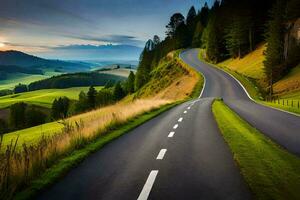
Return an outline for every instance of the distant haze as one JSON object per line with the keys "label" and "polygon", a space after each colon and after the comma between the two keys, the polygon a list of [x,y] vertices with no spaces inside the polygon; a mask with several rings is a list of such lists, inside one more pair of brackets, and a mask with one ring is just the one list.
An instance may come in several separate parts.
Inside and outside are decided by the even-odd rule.
{"label": "distant haze", "polygon": [[38,53],[39,56],[52,59],[73,60],[87,60],[108,61],[112,61],[116,60],[121,61],[137,61],[143,49],[140,47],[129,45],[98,45],[100,46],[94,45],[70,45],[68,46],[62,46],[50,49],[49,51],[43,52]]}

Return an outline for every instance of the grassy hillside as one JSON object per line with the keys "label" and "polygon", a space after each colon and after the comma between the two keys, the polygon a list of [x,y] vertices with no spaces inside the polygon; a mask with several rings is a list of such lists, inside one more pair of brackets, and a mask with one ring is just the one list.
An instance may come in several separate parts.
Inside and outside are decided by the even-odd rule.
{"label": "grassy hillside", "polygon": [[294,68],[283,78],[279,81],[274,84],[274,91],[275,95],[279,95],[285,98],[294,99],[300,99],[300,63],[298,66]]}
{"label": "grassy hillside", "polygon": [[[202,87],[203,80],[195,70],[181,63],[178,57],[178,52],[174,52],[169,54],[167,58],[163,59],[160,65],[153,70],[152,76],[148,84],[147,84],[134,94],[126,98],[120,103],[116,105],[121,112],[137,100],[142,99],[147,102],[150,98],[155,106],[157,101],[162,106],[161,102],[170,103],[177,101],[180,101],[190,96],[193,92],[197,84]],[[87,91],[89,87],[79,87],[81,88],[57,89],[50,89],[34,91],[20,94],[20,96],[16,96],[13,101],[11,97],[15,95],[5,96],[0,99],[0,106],[10,104],[14,101],[23,101],[34,104],[46,106],[50,107],[50,102],[61,95],[66,96],[72,99],[77,99],[80,91]],[[4,143],[8,143],[18,135],[20,136],[19,141],[19,145],[21,145],[23,141],[33,141],[37,142],[42,135],[51,135],[60,131],[63,126],[56,122],[50,123],[18,131],[6,134],[3,139]],[[72,121],[85,120],[90,118],[97,123],[96,125],[102,126],[97,122],[101,121],[102,115],[110,114],[105,112],[106,108],[100,108],[98,110],[72,117],[68,120]],[[149,105],[141,108],[143,110],[153,106]],[[113,109],[114,105],[107,108]],[[197,88],[198,92],[202,88]],[[99,112],[99,118],[97,117]]]}
{"label": "grassy hillside", "polygon": [[202,88],[203,80],[200,74],[180,60],[178,56],[180,51],[175,51],[170,53],[164,58],[160,62],[158,66],[152,70],[151,74],[151,78],[149,82],[137,92],[134,96],[134,98],[143,98],[151,96],[156,96],[154,97],[158,98],[173,100],[182,100],[192,95],[195,85],[199,84]]}
{"label": "grassy hillside", "polygon": [[[259,87],[263,89],[267,87],[266,77],[264,71],[264,66],[263,62],[265,58],[263,54],[265,49],[265,45],[260,45],[257,49],[240,59],[229,59],[222,62],[217,65],[221,67],[225,67],[230,70],[238,73],[254,81]],[[280,80],[273,85],[274,95],[286,99],[300,99],[300,64],[294,68],[285,76]]]}
{"label": "grassy hillside", "polygon": [[[16,94],[0,97],[0,109],[3,108],[7,107],[11,105],[19,102],[23,102],[40,106],[50,108],[55,98],[57,98],[65,96],[72,100],[77,100],[78,96],[81,91],[87,92],[89,88],[90,87],[73,87],[75,88],[59,89],[47,89],[34,91],[23,93]],[[95,88],[98,90],[102,88],[101,86],[100,86]]]}
{"label": "grassy hillside", "polygon": [[234,158],[241,170],[241,172],[249,186],[255,195],[255,199],[299,199],[300,195],[299,191],[300,185],[300,159],[296,156],[291,154],[273,142],[247,123],[231,110],[221,101],[215,101],[213,105],[213,112],[219,127],[223,136],[234,154]]}
{"label": "grassy hillside", "polygon": [[218,65],[222,67],[226,67],[231,70],[243,75],[249,78],[254,80],[263,87],[266,87],[266,79],[264,71],[264,64],[263,66],[264,57],[263,53],[265,49],[265,45],[260,45],[259,47],[252,52],[244,56],[243,58],[239,59],[238,58],[234,59],[231,58],[220,63]]}
{"label": "grassy hillside", "polygon": [[35,75],[19,73],[8,74],[6,79],[4,80],[0,80],[0,90],[7,89],[13,89],[16,85],[20,83],[28,85],[28,84],[32,82],[37,81],[44,79],[49,78],[52,76],[60,74],[61,73],[53,72],[52,72],[48,71],[50,72],[45,72],[45,74],[43,75]]}

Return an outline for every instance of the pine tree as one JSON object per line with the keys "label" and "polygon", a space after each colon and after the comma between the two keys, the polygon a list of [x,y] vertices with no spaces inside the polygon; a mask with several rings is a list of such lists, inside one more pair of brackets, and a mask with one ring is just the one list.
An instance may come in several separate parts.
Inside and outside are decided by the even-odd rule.
{"label": "pine tree", "polygon": [[243,48],[248,42],[248,30],[245,18],[244,18],[241,16],[235,16],[227,29],[227,34],[225,38],[226,40],[226,47],[228,50],[231,56],[235,58],[238,57],[240,58],[242,54]]}
{"label": "pine tree", "polygon": [[87,94],[87,99],[89,107],[93,109],[94,108],[96,107],[96,97],[97,93],[96,89],[92,86],[91,85]]}
{"label": "pine tree", "polygon": [[166,27],[167,28],[166,35],[171,38],[175,35],[175,32],[178,27],[183,23],[184,23],[185,18],[184,17],[181,13],[176,13],[171,16],[170,21]]}
{"label": "pine tree", "polygon": [[186,23],[187,25],[191,25],[193,22],[196,16],[196,11],[194,6],[193,6],[189,9],[186,19]]}
{"label": "pine tree", "polygon": [[128,95],[129,94],[134,93],[134,90],[135,76],[134,74],[131,70],[127,80],[126,85]]}
{"label": "pine tree", "polygon": [[201,45],[201,40],[204,29],[203,25],[202,25],[201,21],[198,21],[198,22],[195,29],[192,42],[192,47],[201,47],[202,43]]}
{"label": "pine tree", "polygon": [[121,86],[121,83],[119,82],[115,85],[113,93],[114,99],[116,101],[120,100],[121,99],[125,96],[123,89]]}
{"label": "pine tree", "polygon": [[270,20],[267,25],[267,29],[266,36],[267,47],[265,53],[265,58],[264,64],[265,68],[265,72],[269,81],[269,91],[270,97],[273,93],[273,84],[276,79],[278,79],[284,69],[283,64],[282,66],[283,60],[283,52],[284,46],[283,48],[284,36],[284,27],[283,23],[284,19],[284,14],[283,16],[285,6],[282,0],[277,0],[277,1],[273,6],[270,13]]}
{"label": "pine tree", "polygon": [[216,29],[215,16],[212,16],[208,23],[207,28],[207,34],[206,51],[208,59],[212,61],[213,62],[217,63],[219,60],[219,51],[217,35]]}

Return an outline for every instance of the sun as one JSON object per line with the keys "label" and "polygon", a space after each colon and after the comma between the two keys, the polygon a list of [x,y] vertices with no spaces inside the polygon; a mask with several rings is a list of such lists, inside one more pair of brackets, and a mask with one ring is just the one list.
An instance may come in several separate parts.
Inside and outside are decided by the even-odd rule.
{"label": "sun", "polygon": [[4,47],[5,45],[5,44],[0,42],[0,48]]}

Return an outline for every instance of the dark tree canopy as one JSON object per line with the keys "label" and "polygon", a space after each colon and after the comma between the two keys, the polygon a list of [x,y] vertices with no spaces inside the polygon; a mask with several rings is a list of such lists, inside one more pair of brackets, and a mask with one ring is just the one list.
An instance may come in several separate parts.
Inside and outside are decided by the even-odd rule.
{"label": "dark tree canopy", "polygon": [[166,34],[167,36],[172,38],[174,35],[177,28],[183,23],[184,23],[185,19],[183,15],[180,13],[176,13],[171,16],[170,21],[166,27],[167,29]]}

